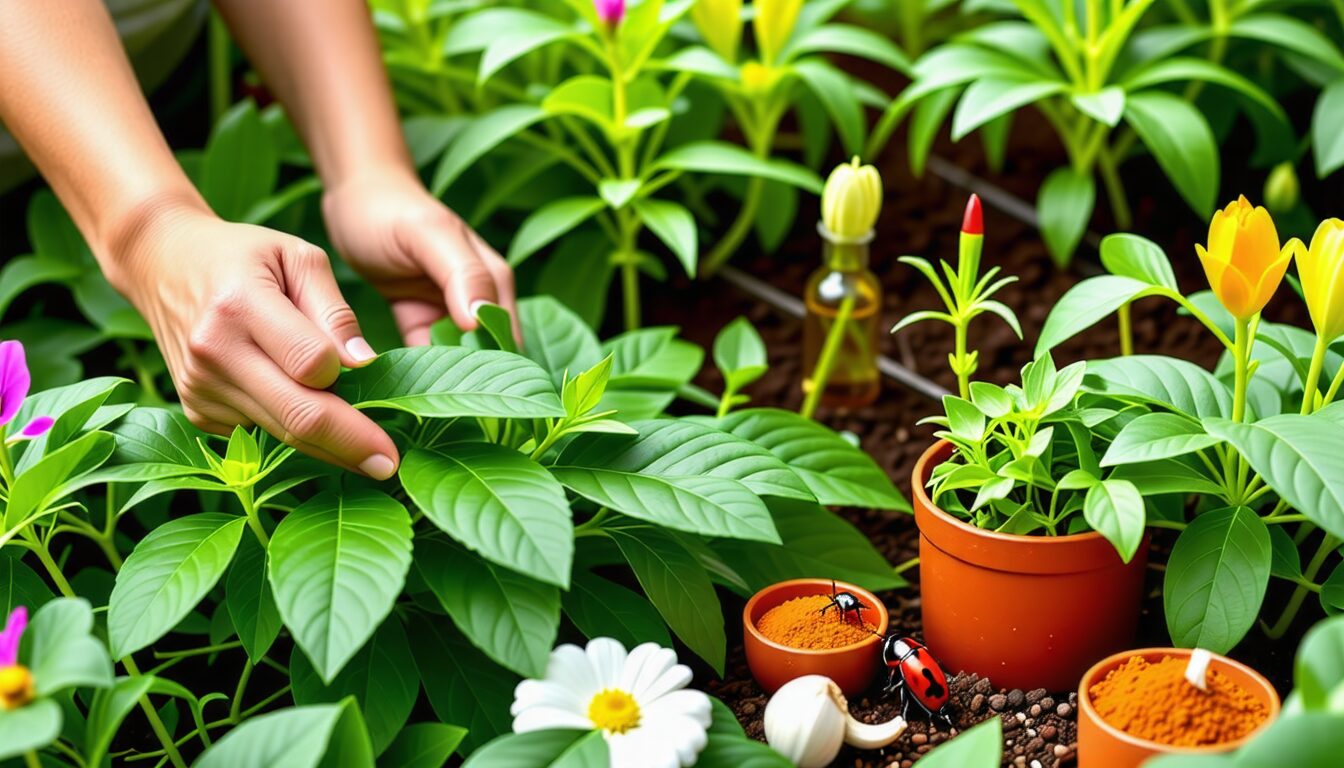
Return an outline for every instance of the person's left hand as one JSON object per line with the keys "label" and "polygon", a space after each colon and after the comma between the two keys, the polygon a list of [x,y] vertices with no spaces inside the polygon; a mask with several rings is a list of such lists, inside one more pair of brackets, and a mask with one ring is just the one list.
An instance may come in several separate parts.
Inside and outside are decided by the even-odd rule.
{"label": "person's left hand", "polygon": [[481,303],[499,304],[514,316],[515,336],[518,332],[513,273],[501,256],[451,210],[430,195],[418,178],[408,172],[391,170],[376,175],[355,177],[325,192],[323,203],[325,222],[333,245],[350,266],[373,285],[388,300],[405,343],[412,345],[429,344],[430,325],[448,314],[462,330],[473,330],[477,324],[475,313]]}

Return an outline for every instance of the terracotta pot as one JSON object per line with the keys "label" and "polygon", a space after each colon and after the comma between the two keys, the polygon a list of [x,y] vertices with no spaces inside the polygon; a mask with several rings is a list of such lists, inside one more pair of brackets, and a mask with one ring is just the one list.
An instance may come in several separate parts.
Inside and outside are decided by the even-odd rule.
{"label": "terracotta pot", "polygon": [[959,520],[933,505],[925,490],[932,469],[951,455],[953,444],[941,440],[924,453],[914,470],[912,479],[915,515],[920,534],[920,585],[925,643],[949,675],[962,670],[989,677],[999,687],[1027,689],[1071,690],[1083,672],[1100,658],[1132,645],[1140,609],[1149,538],[1145,537],[1132,561],[1125,565],[1110,542],[1096,532],[1054,537],[1006,534],[980,529]]}
{"label": "terracotta pot", "polygon": [[852,593],[864,604],[863,618],[866,624],[874,624],[877,633],[857,643],[834,649],[799,649],[776,643],[761,634],[755,625],[766,612],[788,600],[799,597],[832,594],[831,579],[805,578],[776,583],[759,591],[747,602],[742,615],[746,656],[752,675],[767,693],[773,693],[784,684],[798,677],[814,674],[829,677],[849,696],[857,695],[868,688],[879,669],[881,638],[887,632],[889,617],[886,607],[870,592],[847,582],[835,581],[835,589]]}
{"label": "terracotta pot", "polygon": [[1079,688],[1078,743],[1079,765],[1088,768],[1137,768],[1150,757],[1168,754],[1215,754],[1229,752],[1241,746],[1269,727],[1280,711],[1280,698],[1269,681],[1253,669],[1231,659],[1215,655],[1209,668],[1218,671],[1243,688],[1265,706],[1268,716],[1262,724],[1245,737],[1234,742],[1209,747],[1178,747],[1145,740],[1127,733],[1105,722],[1093,707],[1088,691],[1108,673],[1133,656],[1140,656],[1154,663],[1167,656],[1188,660],[1190,649],[1162,648],[1149,648],[1121,652],[1106,658],[1091,667],[1083,677]]}

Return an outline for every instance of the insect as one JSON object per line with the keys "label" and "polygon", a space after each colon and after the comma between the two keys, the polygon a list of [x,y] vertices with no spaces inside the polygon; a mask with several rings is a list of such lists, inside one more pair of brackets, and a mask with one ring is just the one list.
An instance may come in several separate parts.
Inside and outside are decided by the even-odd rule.
{"label": "insect", "polygon": [[822,608],[820,612],[823,616],[832,607],[837,608],[843,620],[851,612],[859,618],[860,626],[864,625],[862,611],[867,607],[853,594],[847,591],[837,591],[836,581],[832,580],[832,594],[830,602]]}
{"label": "insect", "polygon": [[952,727],[952,722],[946,709],[949,697],[946,675],[932,655],[924,645],[911,638],[893,634],[885,638],[882,647],[883,660],[888,668],[888,680],[884,692],[888,694],[899,691],[902,703],[902,717],[906,717],[911,697],[932,718],[939,718]]}

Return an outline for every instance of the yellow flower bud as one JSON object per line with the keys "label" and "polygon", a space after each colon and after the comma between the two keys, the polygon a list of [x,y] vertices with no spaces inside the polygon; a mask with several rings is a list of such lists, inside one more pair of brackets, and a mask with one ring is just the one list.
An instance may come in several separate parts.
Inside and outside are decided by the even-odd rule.
{"label": "yellow flower bud", "polygon": [[751,94],[763,94],[769,91],[779,81],[780,71],[774,68],[763,65],[757,61],[753,60],[747,62],[741,67],[740,75],[744,90]]}
{"label": "yellow flower bud", "polygon": [[881,209],[883,193],[880,175],[872,165],[860,165],[860,160],[856,155],[850,163],[840,165],[833,170],[824,187],[822,198],[822,220],[824,225],[832,234],[845,238],[860,238],[873,229]]}
{"label": "yellow flower bud", "polygon": [[1295,255],[1304,298],[1317,334],[1329,343],[1344,333],[1344,222],[1335,217],[1322,222],[1314,234],[1308,249],[1298,244]]}
{"label": "yellow flower bud", "polygon": [[692,21],[710,48],[729,63],[735,63],[742,30],[741,10],[743,0],[697,0],[691,9],[690,14]]}
{"label": "yellow flower bud", "polygon": [[773,65],[793,32],[802,4],[802,0],[755,0],[756,13],[753,22],[757,47],[762,61]]}
{"label": "yellow flower bud", "polygon": [[1295,247],[1300,248],[1302,243],[1294,239],[1281,249],[1276,228],[1266,208],[1252,206],[1244,195],[1215,213],[1210,224],[1207,248],[1196,244],[1196,249],[1213,292],[1226,309],[1237,318],[1246,320],[1262,310],[1280,284]]}
{"label": "yellow flower bud", "polygon": [[15,664],[10,666],[0,667],[0,711],[6,711],[16,709],[30,702],[34,696],[34,688],[32,676],[27,667]]}

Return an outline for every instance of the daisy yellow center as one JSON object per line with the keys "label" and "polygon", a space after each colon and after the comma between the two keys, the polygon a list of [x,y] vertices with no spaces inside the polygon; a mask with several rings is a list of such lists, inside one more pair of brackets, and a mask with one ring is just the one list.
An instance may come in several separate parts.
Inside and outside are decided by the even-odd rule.
{"label": "daisy yellow center", "polygon": [[21,665],[13,665],[0,668],[0,711],[16,709],[26,704],[32,700],[34,694],[32,677],[28,669]]}
{"label": "daisy yellow center", "polygon": [[593,696],[588,709],[588,717],[597,728],[614,733],[623,733],[638,726],[640,718],[640,709],[633,697],[624,691],[616,689],[606,689]]}

